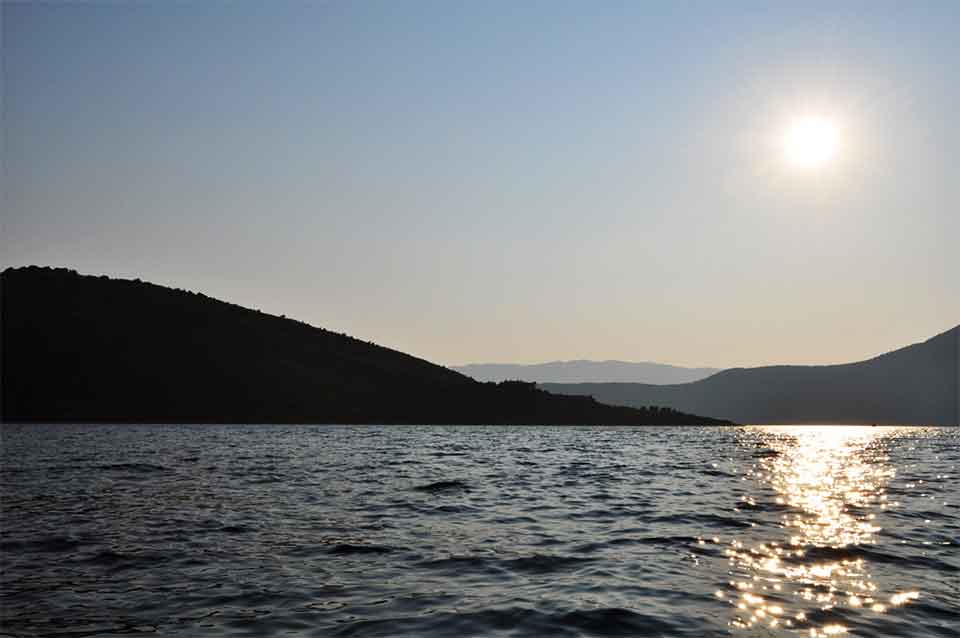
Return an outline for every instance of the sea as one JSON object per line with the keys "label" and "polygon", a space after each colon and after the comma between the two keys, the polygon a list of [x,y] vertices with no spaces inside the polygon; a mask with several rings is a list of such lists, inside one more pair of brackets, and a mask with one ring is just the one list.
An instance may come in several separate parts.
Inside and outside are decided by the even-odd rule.
{"label": "sea", "polygon": [[546,637],[611,636],[956,637],[960,632],[960,428],[807,426],[753,427],[556,427],[7,424],[0,427],[0,636],[89,636]]}

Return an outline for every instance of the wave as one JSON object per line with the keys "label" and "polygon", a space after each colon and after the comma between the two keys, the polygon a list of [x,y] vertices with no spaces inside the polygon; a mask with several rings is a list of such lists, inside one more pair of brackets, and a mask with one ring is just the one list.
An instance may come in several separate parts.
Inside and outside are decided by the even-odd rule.
{"label": "wave", "polygon": [[341,543],[334,545],[327,550],[327,554],[340,556],[347,555],[384,554],[394,552],[396,548],[380,545],[376,545]]}
{"label": "wave", "polygon": [[805,550],[802,556],[785,556],[783,561],[793,563],[814,563],[837,562],[863,560],[872,563],[893,565],[907,569],[934,570],[940,572],[953,573],[960,572],[960,568],[954,565],[928,555],[908,555],[896,554],[883,551],[873,546],[862,546],[830,547],[810,547]]}
{"label": "wave", "polygon": [[426,569],[432,569],[461,574],[487,574],[497,572],[511,572],[529,574],[547,574],[575,570],[596,560],[592,558],[543,554],[536,554],[528,556],[509,558],[494,556],[458,556],[421,562],[416,565]]}
{"label": "wave", "polygon": [[688,632],[679,624],[655,616],[624,608],[605,607],[563,612],[550,612],[516,606],[463,613],[440,613],[427,616],[411,616],[372,620],[361,620],[336,629],[332,635],[338,638],[394,638],[401,635],[462,636],[478,636],[499,635],[504,632],[514,635],[549,636],[558,638],[588,636],[627,637],[658,637],[696,635]]}
{"label": "wave", "polygon": [[435,493],[440,492],[445,492],[469,490],[470,486],[465,482],[461,480],[442,480],[418,486],[412,488],[416,491]]}

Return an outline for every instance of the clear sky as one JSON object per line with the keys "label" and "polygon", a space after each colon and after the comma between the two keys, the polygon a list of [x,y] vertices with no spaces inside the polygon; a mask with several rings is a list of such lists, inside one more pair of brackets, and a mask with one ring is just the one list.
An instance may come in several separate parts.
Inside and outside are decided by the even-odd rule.
{"label": "clear sky", "polygon": [[[297,318],[444,363],[610,358],[712,366],[838,362],[858,359],[932,336],[960,321],[960,2],[899,2],[397,2],[3,3],[3,203],[0,265],[63,265],[85,273],[142,278]],[[827,120],[837,133],[831,158],[811,168],[788,160],[784,144],[792,125],[810,116]]]}

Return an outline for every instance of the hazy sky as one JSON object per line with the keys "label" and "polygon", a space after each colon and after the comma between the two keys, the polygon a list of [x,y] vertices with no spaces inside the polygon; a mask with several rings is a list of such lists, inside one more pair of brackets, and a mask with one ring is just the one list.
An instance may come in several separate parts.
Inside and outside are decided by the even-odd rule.
{"label": "hazy sky", "polygon": [[[155,281],[297,318],[444,363],[610,358],[715,366],[832,362],[858,359],[931,336],[960,322],[960,2],[758,3],[718,2],[443,2],[30,3],[2,5],[4,163],[1,265],[43,264]],[[785,161],[783,141],[792,121],[810,115],[830,119],[840,137],[835,158],[811,169]]]}

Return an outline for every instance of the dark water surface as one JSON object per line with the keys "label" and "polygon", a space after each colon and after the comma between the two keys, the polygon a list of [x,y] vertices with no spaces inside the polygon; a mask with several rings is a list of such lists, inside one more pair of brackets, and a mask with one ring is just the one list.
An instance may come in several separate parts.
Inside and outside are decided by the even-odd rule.
{"label": "dark water surface", "polygon": [[2,433],[2,520],[0,524],[2,631],[9,635],[332,636],[871,636],[960,636],[960,430],[930,428],[687,428],[220,426],[4,426]]}

